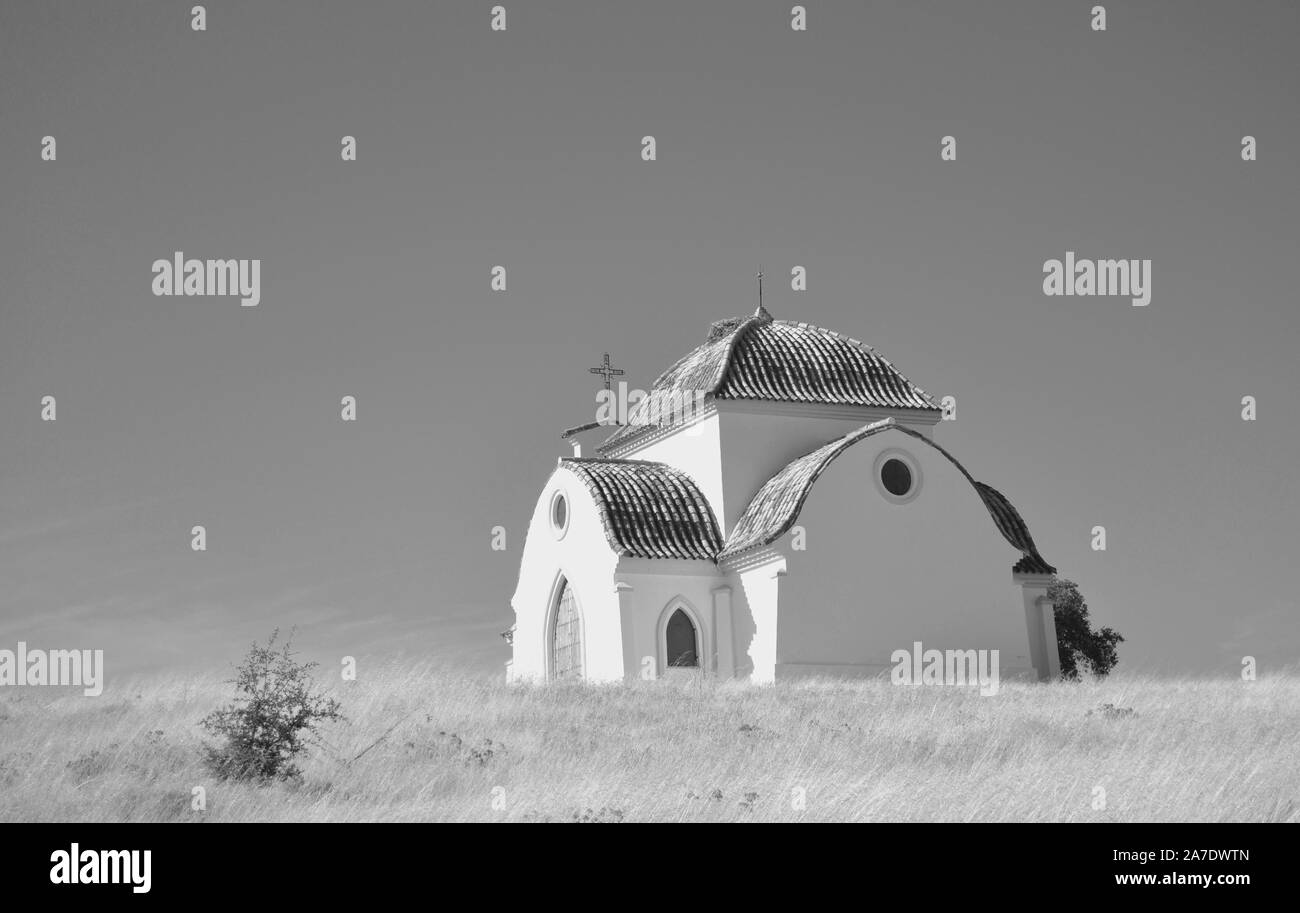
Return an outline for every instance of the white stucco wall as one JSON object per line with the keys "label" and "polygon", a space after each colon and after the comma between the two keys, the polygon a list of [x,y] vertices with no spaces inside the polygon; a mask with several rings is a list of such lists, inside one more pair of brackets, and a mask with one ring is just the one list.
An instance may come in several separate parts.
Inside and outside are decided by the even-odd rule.
{"label": "white stucco wall", "polygon": [[[882,671],[892,668],[891,653],[921,641],[925,649],[999,649],[1002,678],[1033,672],[1023,597],[1010,572],[1020,554],[1002,538],[973,486],[942,454],[920,441],[896,432],[884,432],[853,445],[830,465],[815,484],[797,523],[806,531],[806,551],[793,551],[789,533],[774,544],[788,555],[788,574],[781,579],[776,662],[779,667],[850,664]],[[902,505],[887,501],[876,488],[874,466],[877,455],[887,449],[901,449],[921,466],[921,490],[915,499]]]}
{"label": "white stucco wall", "polygon": [[[751,404],[730,402],[719,405],[719,437],[721,445],[722,512],[717,515],[725,535],[731,530],[764,483],[791,461],[866,424],[898,414],[887,410],[840,408],[824,409],[809,407],[801,414],[796,407],[788,407],[781,413],[758,411]],[[927,435],[932,431],[930,424],[908,425]]]}
{"label": "white stucco wall", "polygon": [[[517,587],[511,601],[516,617],[512,661],[508,672],[511,680],[544,680],[547,675],[551,614],[561,575],[570,582],[582,617],[584,678],[593,681],[611,681],[623,678],[620,616],[614,576],[617,557],[610,548],[596,507],[588,490],[580,479],[562,466],[557,468],[542,490],[532,515],[524,544]],[[550,519],[552,495],[561,488],[568,499],[569,526],[561,539],[554,534]]]}
{"label": "white stucco wall", "polygon": [[731,578],[735,581],[732,618],[736,648],[736,677],[757,684],[771,683],[775,680],[778,657],[778,627],[781,603],[784,599],[784,584],[787,561],[777,550],[768,549],[747,559],[742,567],[732,570]]}
{"label": "white stucco wall", "polygon": [[616,572],[617,580],[630,587],[633,607],[631,655],[636,658],[635,677],[640,677],[647,657],[652,658],[655,677],[662,677],[665,670],[663,627],[670,607],[682,605],[699,628],[701,671],[714,672],[717,650],[712,590],[725,581],[713,563],[708,561],[672,561],[653,559],[624,559]]}

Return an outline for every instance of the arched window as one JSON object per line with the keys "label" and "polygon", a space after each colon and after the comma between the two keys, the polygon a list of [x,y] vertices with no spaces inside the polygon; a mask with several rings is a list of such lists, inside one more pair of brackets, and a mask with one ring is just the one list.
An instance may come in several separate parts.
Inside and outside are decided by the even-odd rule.
{"label": "arched window", "polygon": [[554,619],[551,632],[551,662],[552,678],[557,679],[579,680],[583,679],[581,617],[571,586],[564,579],[554,613]]}
{"label": "arched window", "polygon": [[693,623],[684,610],[678,608],[668,620],[665,633],[666,645],[666,659],[668,667],[699,667],[699,652],[698,633]]}

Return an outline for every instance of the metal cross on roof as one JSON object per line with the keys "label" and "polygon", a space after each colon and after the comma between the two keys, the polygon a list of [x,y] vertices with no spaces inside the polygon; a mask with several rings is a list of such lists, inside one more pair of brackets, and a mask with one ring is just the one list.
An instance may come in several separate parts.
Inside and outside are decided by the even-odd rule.
{"label": "metal cross on roof", "polygon": [[589,373],[602,375],[604,378],[606,390],[611,390],[611,377],[624,375],[624,370],[612,368],[609,353],[604,353],[603,362],[602,366],[590,368]]}
{"label": "metal cross on roof", "polygon": [[754,314],[755,317],[760,317],[766,319],[770,319],[770,315],[763,305],[763,279],[764,275],[760,264],[757,275],[758,285],[758,306]]}

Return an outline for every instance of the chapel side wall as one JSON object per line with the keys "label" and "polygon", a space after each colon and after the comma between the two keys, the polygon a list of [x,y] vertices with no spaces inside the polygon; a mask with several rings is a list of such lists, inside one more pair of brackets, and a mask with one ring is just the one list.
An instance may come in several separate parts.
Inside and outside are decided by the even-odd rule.
{"label": "chapel side wall", "polygon": [[664,662],[660,626],[665,610],[679,598],[684,600],[688,611],[700,628],[701,670],[712,673],[716,670],[716,624],[713,615],[713,591],[723,580],[711,562],[676,562],[660,561],[652,573],[620,570],[616,574],[619,581],[631,587],[632,602],[634,607],[631,650],[628,654],[635,662],[631,677],[640,679],[646,666],[646,657],[652,658],[654,677],[662,677]]}
{"label": "chapel side wall", "polygon": [[[585,678],[594,681],[610,681],[622,678],[621,635],[618,600],[614,587],[614,568],[618,559],[610,548],[595,504],[583,481],[561,466],[551,475],[535,506],[525,539],[518,583],[511,601],[516,616],[510,675],[512,681],[544,681],[547,674],[548,648],[547,636],[557,580],[562,573],[572,586],[582,616]],[[569,524],[563,538],[557,539],[551,529],[550,510],[553,493],[562,488],[569,502]]]}
{"label": "chapel side wall", "polygon": [[[925,443],[888,430],[854,444],[828,466],[814,486],[796,523],[804,529],[804,551],[793,550],[789,532],[776,544],[789,554],[789,571],[781,583],[779,664],[816,675],[816,668],[853,663],[859,673],[892,669],[891,653],[921,640],[925,648],[964,650],[998,649],[1001,677],[1033,676],[1023,597],[1009,570],[1020,555],[1001,535],[972,485],[944,456]],[[890,503],[876,488],[874,466],[877,456],[889,449],[901,449],[920,465],[922,480],[918,497],[905,504]]]}

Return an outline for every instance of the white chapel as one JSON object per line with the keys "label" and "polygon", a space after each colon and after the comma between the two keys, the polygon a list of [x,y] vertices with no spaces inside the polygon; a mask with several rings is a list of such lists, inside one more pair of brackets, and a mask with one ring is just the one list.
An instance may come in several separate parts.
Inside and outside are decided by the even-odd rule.
{"label": "white chapel", "polygon": [[1023,519],[1003,494],[978,479],[936,440],[942,409],[869,345],[823,328],[774,318],[761,305],[753,316],[716,321],[704,342],[663,373],[591,455],[582,455],[577,433],[568,436],[575,455],[561,459],[541,491],[529,523],[512,609],[510,681],[574,679],[596,682],[702,674],[765,683],[795,676],[887,676],[896,649],[999,650],[1002,678],[1052,679],[1060,672],[1052,605],[1046,593],[1055,570],[1040,554]]}

